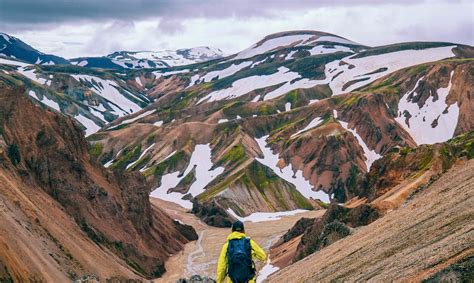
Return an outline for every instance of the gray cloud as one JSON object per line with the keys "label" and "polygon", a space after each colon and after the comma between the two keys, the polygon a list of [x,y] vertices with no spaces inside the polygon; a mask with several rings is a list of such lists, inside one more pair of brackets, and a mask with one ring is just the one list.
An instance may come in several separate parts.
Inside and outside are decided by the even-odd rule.
{"label": "gray cloud", "polygon": [[333,33],[367,45],[374,46],[406,41],[446,41],[474,45],[474,20],[472,14],[474,4],[469,0],[427,0],[423,1],[403,0],[317,0],[209,0],[205,1],[177,0],[0,0],[0,31],[6,32],[18,37],[41,51],[67,57],[92,56],[108,54],[118,50],[151,50],[184,48],[207,45],[220,48],[229,54],[246,48],[269,34],[286,30],[318,30]]}
{"label": "gray cloud", "polygon": [[[140,20],[157,17],[162,18],[177,19],[198,17],[211,18],[217,18],[236,17],[240,18],[257,17],[271,17],[274,12],[281,11],[293,11],[327,7],[385,4],[389,3],[402,4],[412,4],[426,1],[398,0],[387,1],[373,0],[321,0],[317,1],[305,0],[263,0],[259,1],[251,0],[211,0],[203,1],[181,0],[50,0],[0,0],[0,23],[10,26],[15,23],[17,27],[22,28],[40,24],[58,23],[72,21],[95,21],[118,20]],[[445,2],[449,0],[432,0],[428,2]],[[461,0],[451,0],[448,2],[458,2]]]}

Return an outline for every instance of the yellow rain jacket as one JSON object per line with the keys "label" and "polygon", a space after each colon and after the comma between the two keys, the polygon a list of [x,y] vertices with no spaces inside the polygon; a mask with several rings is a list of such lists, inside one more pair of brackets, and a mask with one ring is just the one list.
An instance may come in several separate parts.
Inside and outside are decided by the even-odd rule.
{"label": "yellow rain jacket", "polygon": [[[227,274],[227,257],[228,241],[235,239],[240,239],[248,236],[243,233],[239,233],[241,232],[234,231],[227,237],[227,241],[222,247],[218,261],[217,268],[217,283],[224,283],[225,278]],[[265,261],[267,256],[264,250],[257,244],[252,240],[250,240],[251,247],[252,251],[252,259],[257,259],[261,261]],[[251,280],[250,279],[249,283],[255,283],[255,278]],[[229,277],[227,280],[228,283],[232,283]]]}

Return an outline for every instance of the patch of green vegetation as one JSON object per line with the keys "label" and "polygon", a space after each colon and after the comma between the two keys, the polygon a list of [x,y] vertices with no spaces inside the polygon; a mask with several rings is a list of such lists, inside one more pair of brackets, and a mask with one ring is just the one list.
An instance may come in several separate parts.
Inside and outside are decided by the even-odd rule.
{"label": "patch of green vegetation", "polygon": [[242,70],[231,76],[220,79],[213,84],[212,87],[213,90],[223,89],[231,86],[233,82],[234,82],[240,79],[256,75],[261,76],[269,75],[273,74],[277,72],[279,67],[285,63],[276,61],[274,62],[264,64],[260,64],[251,69],[249,68]]}
{"label": "patch of green vegetation", "polygon": [[[250,164],[246,171],[246,175],[249,179],[248,182],[254,185],[260,193],[269,206],[273,207],[270,202],[267,195],[272,194],[277,201],[280,206],[288,209],[287,205],[289,201],[296,203],[299,208],[308,209],[312,209],[312,206],[307,199],[298,192],[292,185],[289,191],[290,199],[285,199],[282,191],[275,188],[277,182],[287,182],[277,176],[272,170],[267,167],[262,165],[259,163],[254,161],[254,162]],[[246,186],[251,188],[253,186]]]}
{"label": "patch of green vegetation", "polygon": [[408,73],[412,76],[420,73],[424,73],[428,68],[431,65],[427,64],[422,64],[420,65],[419,65],[412,67],[408,69]]}
{"label": "patch of green vegetation", "polygon": [[286,94],[285,99],[286,102],[290,102],[292,105],[296,105],[298,98],[299,95],[298,90],[293,90]]}
{"label": "patch of green vegetation", "polygon": [[125,262],[137,272],[144,275],[147,274],[143,268],[138,264],[134,261],[128,258],[129,257],[124,257]]}
{"label": "patch of green vegetation", "polygon": [[223,164],[230,166],[241,163],[245,159],[246,155],[245,149],[243,145],[239,143],[239,144],[234,145],[231,149],[227,151],[219,161],[218,164],[219,166]]}
{"label": "patch of green vegetation", "polygon": [[270,108],[268,104],[265,104],[261,105],[258,109],[258,114],[261,115],[270,115],[276,113],[275,109],[271,108]]}
{"label": "patch of green vegetation", "polygon": [[99,142],[96,142],[91,144],[90,143],[88,151],[90,156],[95,159],[96,159],[102,154],[103,148],[103,144]]}
{"label": "patch of green vegetation", "polygon": [[147,157],[142,158],[134,163],[134,165],[128,168],[127,171],[132,171],[138,168],[142,168],[144,166],[149,162],[151,158],[150,156],[145,156]]}
{"label": "patch of green vegetation", "polygon": [[179,161],[183,160],[187,158],[185,152],[181,150],[182,151],[177,151],[177,152],[160,163],[151,167],[146,170],[145,169],[144,175],[147,177],[153,175],[157,177],[159,177],[163,176],[166,171],[166,170],[171,171],[175,171],[176,168],[179,162]]}
{"label": "patch of green vegetation", "polygon": [[178,184],[177,187],[189,188],[196,180],[195,173],[196,172],[193,168]]}
{"label": "patch of green vegetation", "polygon": [[78,223],[81,228],[87,235],[92,241],[99,245],[105,243],[106,241],[106,239],[104,235],[99,231],[97,231],[91,226],[83,219]]}
{"label": "patch of green vegetation", "polygon": [[442,162],[442,166],[443,170],[447,170],[448,169],[452,166],[454,160],[454,156],[453,156],[448,144],[444,144],[440,150]]}
{"label": "patch of green vegetation", "polygon": [[224,190],[231,184],[240,178],[244,176],[245,172],[243,171],[239,171],[239,172],[227,178],[222,182],[221,182],[215,186],[211,187],[207,189],[202,193],[196,197],[199,202],[203,202],[211,199],[218,194]]}
{"label": "patch of green vegetation", "polygon": [[320,79],[324,78],[324,65],[330,62],[341,59],[347,56],[353,54],[348,52],[336,52],[338,53],[333,53],[306,57],[297,59],[290,63],[285,66],[293,71],[297,72],[305,78],[316,79]]}
{"label": "patch of green vegetation", "polygon": [[395,77],[391,76],[380,83],[374,85],[370,84],[367,88],[362,89],[367,92],[377,92],[391,94],[399,94],[400,92],[400,88],[396,85],[394,84],[396,80]]}
{"label": "patch of green vegetation", "polygon": [[357,103],[361,97],[361,96],[357,94],[354,94],[349,96],[348,95],[347,99],[346,99],[342,102],[344,106],[351,106]]}
{"label": "patch of green vegetation", "polygon": [[156,138],[156,134],[152,134],[148,136],[146,140],[147,145],[148,144],[152,144],[155,140]]}
{"label": "patch of green vegetation", "polygon": [[[314,209],[310,202],[297,190],[295,189],[291,190],[290,189],[290,194],[291,198],[296,204],[298,208],[309,210],[313,210]],[[326,203],[322,202],[320,203],[324,204]]]}
{"label": "patch of green vegetation", "polygon": [[400,152],[399,150],[400,155],[405,156],[412,152],[413,150],[412,148],[408,147],[404,147],[400,148]]}
{"label": "patch of green vegetation", "polygon": [[432,167],[433,161],[433,152],[432,148],[429,148],[428,152],[420,159],[417,165],[419,172],[423,172],[427,170]]}
{"label": "patch of green vegetation", "polygon": [[120,170],[124,170],[128,164],[132,161],[137,159],[140,156],[141,152],[141,145],[138,145],[133,148],[128,148],[124,149],[123,154],[123,155],[110,166],[110,169],[114,170],[118,169]]}

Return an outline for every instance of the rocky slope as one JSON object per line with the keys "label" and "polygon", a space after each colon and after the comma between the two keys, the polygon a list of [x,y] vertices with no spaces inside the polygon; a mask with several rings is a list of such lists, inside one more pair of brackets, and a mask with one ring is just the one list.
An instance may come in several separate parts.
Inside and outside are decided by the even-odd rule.
{"label": "rocky slope", "polygon": [[311,254],[319,251],[341,239],[351,235],[356,227],[368,225],[389,212],[397,209],[405,202],[410,200],[420,192],[429,189],[430,185],[454,165],[472,159],[474,155],[474,132],[469,132],[446,142],[432,145],[424,145],[414,148],[396,148],[374,164],[369,174],[357,186],[367,190],[365,198],[354,198],[342,205],[332,204],[321,218],[313,219],[302,219],[279,240],[272,249],[273,264],[281,268],[285,267]]}
{"label": "rocky slope", "polygon": [[[132,122],[124,118],[117,120],[89,139],[104,146],[99,158],[103,163],[125,171],[142,171],[146,177],[157,186],[154,195],[190,207],[190,197],[196,197],[199,202],[215,201],[225,208],[243,216],[259,211],[276,211],[320,206],[317,200],[344,202],[356,196],[367,197],[367,191],[358,186],[376,160],[387,154],[393,148],[446,141],[456,135],[472,130],[472,69],[472,47],[441,43],[410,43],[370,48],[333,35],[316,32],[301,31],[272,35],[246,50],[220,61],[203,63],[194,70],[183,69],[158,83],[159,92],[152,91],[155,101],[139,114],[135,114]],[[201,166],[192,162],[193,158],[204,155],[208,165]],[[201,180],[194,174],[212,170],[211,178]],[[192,189],[182,190],[184,182]],[[417,136],[421,132],[427,132],[425,136]],[[177,186],[181,187],[179,191],[172,190]],[[140,79],[146,75],[141,71]]]}
{"label": "rocky slope", "polygon": [[[227,211],[243,216],[253,213],[320,207],[321,202],[344,202],[355,197],[367,198],[367,190],[358,186],[375,162],[394,148],[442,142],[473,129],[473,66],[474,48],[452,43],[426,42],[405,43],[376,47],[369,47],[332,34],[312,31],[295,31],[270,35],[243,51],[224,58],[173,68],[112,71],[100,70],[75,66],[65,67],[35,66],[35,78],[31,74],[29,66],[10,67],[0,64],[2,77],[13,85],[22,83],[35,93],[31,97],[48,105],[50,99],[55,101],[59,110],[77,119],[88,129],[89,141],[95,144],[98,160],[113,170],[141,172],[156,187],[153,195],[191,208],[193,198],[202,203],[214,202]],[[31,78],[38,80],[31,88]]]}
{"label": "rocky slope", "polygon": [[[474,160],[458,162],[442,176],[427,187],[417,191],[399,208],[390,212],[385,216],[370,224],[355,230],[351,235],[284,269],[269,278],[268,282],[279,282],[352,281],[420,281],[431,278],[458,281],[469,277],[474,249],[472,244],[473,232],[473,225],[471,220],[474,215],[473,205],[474,197]],[[447,278],[442,276],[448,274]]]}
{"label": "rocky slope", "polygon": [[135,279],[161,276],[164,271],[164,261],[172,254],[180,250],[186,242],[196,239],[197,235],[191,227],[182,225],[172,219],[160,209],[149,202],[149,186],[139,173],[124,174],[107,171],[91,157],[95,149],[89,148],[79,125],[72,120],[42,105],[35,105],[27,97],[21,87],[14,88],[0,81],[0,206],[1,213],[0,254],[0,279],[19,281],[66,281],[88,274],[97,274],[103,281],[107,278]]}

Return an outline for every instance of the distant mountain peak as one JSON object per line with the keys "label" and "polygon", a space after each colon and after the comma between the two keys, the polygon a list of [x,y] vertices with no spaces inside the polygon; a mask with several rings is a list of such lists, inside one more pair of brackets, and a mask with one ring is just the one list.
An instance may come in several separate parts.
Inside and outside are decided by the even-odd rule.
{"label": "distant mountain peak", "polygon": [[279,49],[307,46],[313,47],[317,45],[338,45],[361,46],[360,44],[340,36],[325,32],[305,30],[299,30],[295,31],[287,31],[271,34],[265,37],[250,47],[238,53],[233,59],[240,59],[249,58],[261,54],[275,51]]}
{"label": "distant mountain peak", "polygon": [[3,56],[21,60],[33,64],[69,64],[69,61],[61,57],[44,53],[32,47],[21,40],[17,38],[2,32],[0,32],[0,55]]}
{"label": "distant mountain peak", "polygon": [[102,57],[85,57],[70,59],[71,63],[73,64],[95,68],[120,69],[132,69],[155,68],[165,68],[193,64],[221,58],[225,55],[220,49],[206,46],[199,46],[201,47],[188,48],[173,50],[143,51],[118,51]]}

